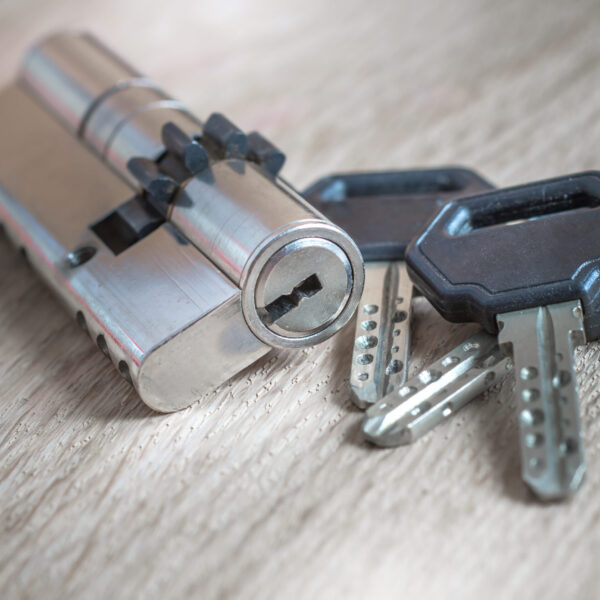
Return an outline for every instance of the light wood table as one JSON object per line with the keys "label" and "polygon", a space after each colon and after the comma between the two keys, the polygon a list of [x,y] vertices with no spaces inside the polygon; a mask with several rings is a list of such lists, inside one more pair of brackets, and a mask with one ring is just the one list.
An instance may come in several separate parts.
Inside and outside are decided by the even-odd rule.
{"label": "light wood table", "polygon": [[[582,490],[569,504],[542,506],[531,499],[520,480],[513,382],[509,379],[411,447],[382,451],[363,443],[358,427],[362,415],[350,405],[347,376],[352,327],[318,348],[273,353],[190,409],[166,416],[150,412],[67,315],[4,237],[0,241],[0,598],[347,598],[524,598],[594,599],[600,597],[600,438],[598,370],[600,347],[593,342],[579,351],[577,363],[589,474]],[[300,188],[330,171],[461,164],[474,167],[499,186],[600,167],[600,4],[592,1],[529,0],[373,1],[152,2],[111,0],[5,0],[0,6],[0,83],[11,80],[24,50],[39,35],[60,28],[88,28],[202,116],[219,109],[246,130],[259,129],[289,154],[284,176]],[[413,371],[434,359],[472,332],[474,327],[445,323],[423,300],[416,301]]]}

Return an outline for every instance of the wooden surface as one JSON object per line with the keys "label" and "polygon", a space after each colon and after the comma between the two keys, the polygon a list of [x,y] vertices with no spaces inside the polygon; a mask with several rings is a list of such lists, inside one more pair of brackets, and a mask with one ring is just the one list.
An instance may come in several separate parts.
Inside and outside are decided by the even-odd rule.
{"label": "wooden surface", "polygon": [[[598,344],[591,343],[577,354],[588,467],[587,481],[573,502],[544,507],[531,500],[520,480],[512,380],[508,380],[412,447],[381,451],[363,444],[358,428],[361,414],[349,404],[347,372],[352,339],[351,328],[315,349],[272,353],[197,406],[164,417],[150,412],[69,318],[16,252],[0,236],[0,597],[5,598],[441,598],[598,598],[600,594],[600,427],[598,419]],[[247,130],[258,128],[289,154],[284,176],[299,187],[333,170],[463,164],[475,167],[499,186],[600,166],[600,6],[597,1],[464,0],[423,2],[301,1],[216,2],[64,1],[5,0],[0,5],[0,82],[9,82],[26,47],[40,34],[59,28],[88,28],[183,100],[200,116],[219,109]],[[424,301],[417,301],[412,369],[417,369],[463,339],[474,328],[444,323]]]}

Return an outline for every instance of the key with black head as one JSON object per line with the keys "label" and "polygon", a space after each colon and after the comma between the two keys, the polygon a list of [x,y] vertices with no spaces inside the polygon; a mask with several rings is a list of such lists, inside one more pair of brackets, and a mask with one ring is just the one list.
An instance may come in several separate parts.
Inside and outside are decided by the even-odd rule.
{"label": "key with black head", "polygon": [[585,470],[573,353],[575,346],[600,337],[600,172],[585,172],[455,200],[445,205],[407,251],[408,271],[418,287],[445,318],[451,321],[478,321],[491,333],[498,333],[499,345],[513,356],[519,417],[522,477],[536,495],[545,500],[562,499],[576,491],[582,482]]}
{"label": "key with black head", "polygon": [[403,383],[406,377],[409,354],[411,304],[413,285],[408,276],[403,262],[405,251],[413,236],[421,230],[444,202],[456,197],[474,194],[492,189],[490,184],[474,172],[467,169],[455,167],[417,170],[339,174],[326,177],[311,185],[304,193],[304,197],[318,210],[349,233],[361,250],[365,263],[365,285],[358,311],[350,379],[353,401],[360,408],[367,408]]}

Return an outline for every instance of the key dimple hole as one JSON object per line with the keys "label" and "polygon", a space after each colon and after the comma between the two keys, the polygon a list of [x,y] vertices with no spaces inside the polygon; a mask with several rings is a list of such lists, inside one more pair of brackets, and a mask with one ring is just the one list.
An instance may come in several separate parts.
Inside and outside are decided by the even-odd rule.
{"label": "key dimple hole", "polygon": [[521,423],[526,427],[531,427],[541,425],[544,421],[544,413],[539,409],[535,409],[531,410],[527,409],[522,410],[520,415]]}
{"label": "key dimple hole", "polygon": [[418,377],[421,382],[426,385],[433,382],[438,380],[441,376],[440,372],[434,369],[427,369],[420,373]]}
{"label": "key dimple hole", "polygon": [[455,356],[448,356],[443,359],[441,363],[443,367],[450,367],[460,362],[459,358]]}
{"label": "key dimple hole", "polygon": [[369,353],[363,353],[365,354],[360,354],[357,358],[356,362],[361,365],[367,365],[372,363],[374,359],[373,355]]}
{"label": "key dimple hole", "polygon": [[323,289],[321,282],[316,274],[312,274],[300,283],[288,294],[282,295],[261,309],[263,320],[266,324],[273,324],[299,305],[302,300],[313,296]]}
{"label": "key dimple hole", "polygon": [[395,323],[399,323],[404,321],[407,319],[407,315],[406,311],[400,310],[396,310],[393,315],[392,320]]}
{"label": "key dimple hole", "polygon": [[392,359],[389,363],[386,368],[386,374],[389,375],[395,374],[401,372],[404,366],[402,361],[397,359]]}
{"label": "key dimple hole", "polygon": [[368,335],[363,335],[356,339],[356,345],[361,349],[366,350],[372,348],[376,346],[378,342],[378,338],[376,336]]}

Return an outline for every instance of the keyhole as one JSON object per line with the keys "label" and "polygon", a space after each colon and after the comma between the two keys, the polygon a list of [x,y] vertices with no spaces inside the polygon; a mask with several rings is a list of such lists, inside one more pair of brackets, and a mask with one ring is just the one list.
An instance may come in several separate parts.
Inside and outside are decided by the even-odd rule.
{"label": "keyhole", "polygon": [[282,295],[267,305],[261,310],[263,321],[268,325],[277,321],[292,310],[298,306],[303,299],[312,297],[322,289],[322,285],[317,275],[312,274],[301,282],[288,294]]}

